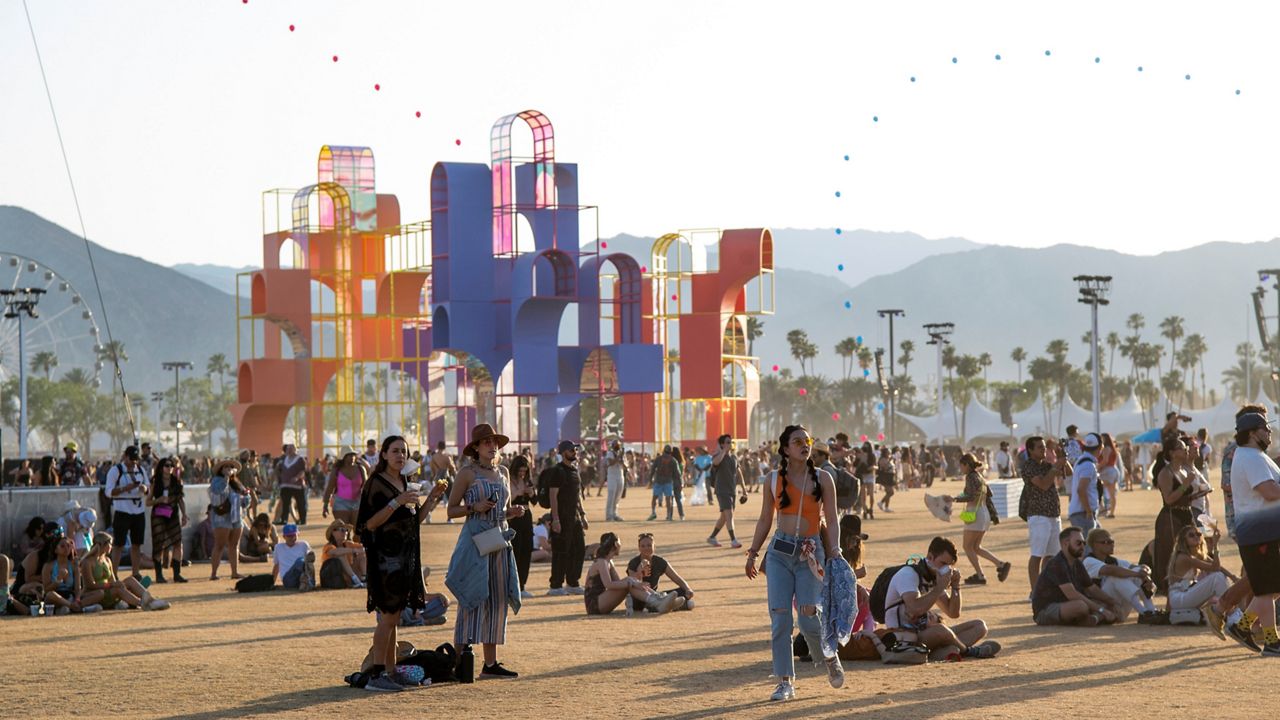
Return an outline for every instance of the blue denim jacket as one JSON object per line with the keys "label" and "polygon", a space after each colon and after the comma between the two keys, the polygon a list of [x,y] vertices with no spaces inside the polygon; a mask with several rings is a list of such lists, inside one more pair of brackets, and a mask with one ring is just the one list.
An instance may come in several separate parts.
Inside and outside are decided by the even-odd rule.
{"label": "blue denim jacket", "polygon": [[[463,524],[446,574],[445,585],[454,595],[461,610],[479,608],[489,597],[489,563],[486,557],[481,556],[472,536],[495,527],[492,523],[473,515]],[[509,548],[497,551],[507,553],[507,604],[517,615],[521,607],[520,588],[513,549]],[[504,532],[508,541],[514,537],[515,531],[508,527]]]}
{"label": "blue denim jacket", "polygon": [[836,656],[838,647],[846,644],[851,636],[853,623],[858,611],[857,602],[856,576],[847,561],[841,555],[837,554],[826,560],[823,587],[823,624],[821,644],[824,657]]}

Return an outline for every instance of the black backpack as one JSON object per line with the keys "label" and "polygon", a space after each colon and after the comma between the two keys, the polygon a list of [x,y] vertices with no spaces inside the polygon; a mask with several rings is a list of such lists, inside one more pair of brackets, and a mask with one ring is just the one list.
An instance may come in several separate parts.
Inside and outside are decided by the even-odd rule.
{"label": "black backpack", "polygon": [[434,650],[416,650],[397,664],[408,665],[416,665],[423,668],[425,676],[434,683],[449,682],[457,682],[455,671],[458,654],[453,645],[445,642]]}
{"label": "black backpack", "polygon": [[551,509],[550,494],[550,482],[556,469],[554,465],[543,470],[538,476],[536,484],[536,492],[538,505],[545,509]]}
{"label": "black backpack", "polygon": [[236,591],[244,593],[270,591],[274,588],[275,582],[275,578],[270,574],[253,574],[245,577],[237,581],[235,585]]}
{"label": "black backpack", "polygon": [[890,585],[894,576],[904,567],[910,567],[918,573],[920,581],[919,585],[922,592],[928,586],[932,585],[932,574],[922,560],[912,563],[885,568],[877,577],[870,592],[870,603],[871,613],[876,622],[884,624],[887,611],[902,604],[901,600],[888,608],[885,604]]}

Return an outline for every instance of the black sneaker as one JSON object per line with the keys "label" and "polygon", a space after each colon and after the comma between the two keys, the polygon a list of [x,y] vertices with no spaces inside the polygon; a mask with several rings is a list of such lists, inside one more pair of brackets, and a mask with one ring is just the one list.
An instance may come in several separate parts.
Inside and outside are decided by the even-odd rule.
{"label": "black sneaker", "polygon": [[1138,624],[1149,625],[1169,625],[1169,617],[1167,613],[1157,610],[1155,611],[1145,611],[1139,614],[1137,621]]}
{"label": "black sneaker", "polygon": [[484,665],[480,674],[480,679],[514,679],[518,678],[518,673],[507,669],[500,663],[495,663],[492,665]]}
{"label": "black sneaker", "polygon": [[1280,657],[1280,642],[1271,642],[1273,643],[1268,643],[1263,646],[1260,653],[1262,657]]}
{"label": "black sneaker", "polygon": [[1262,650],[1253,638],[1250,630],[1240,628],[1237,622],[1226,626],[1225,632],[1227,636],[1254,652],[1260,652]]}

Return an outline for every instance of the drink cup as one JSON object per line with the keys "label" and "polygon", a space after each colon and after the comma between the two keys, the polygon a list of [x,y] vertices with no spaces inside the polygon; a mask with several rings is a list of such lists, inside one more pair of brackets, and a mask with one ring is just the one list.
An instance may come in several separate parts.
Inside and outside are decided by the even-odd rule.
{"label": "drink cup", "polygon": [[31,617],[39,617],[41,609],[39,603],[33,603],[29,608]]}

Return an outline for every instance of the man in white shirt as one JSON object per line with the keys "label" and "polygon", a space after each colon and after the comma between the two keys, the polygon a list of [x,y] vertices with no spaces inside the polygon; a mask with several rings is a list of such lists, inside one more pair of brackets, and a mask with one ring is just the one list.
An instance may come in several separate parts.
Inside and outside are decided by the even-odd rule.
{"label": "man in white shirt", "polygon": [[131,445],[126,448],[121,462],[111,467],[107,474],[105,492],[112,504],[112,525],[114,540],[112,554],[113,565],[118,568],[122,552],[127,540],[130,545],[131,575],[136,578],[141,578],[141,553],[146,531],[145,499],[150,488],[149,477],[140,462],[139,448]]}
{"label": "man in white shirt", "polygon": [[[989,632],[984,621],[975,619],[949,627],[943,624],[941,614],[958,619],[961,612],[961,591],[959,574],[953,570],[958,556],[954,544],[948,539],[936,537],[930,543],[925,559],[900,568],[891,580],[885,599],[884,626],[899,633],[912,634],[931,651],[931,659],[941,660],[954,653],[969,658],[992,658],[999,652],[1001,645],[993,641],[980,642]],[[935,606],[941,613],[933,613]]]}
{"label": "man in white shirt", "polygon": [[[283,541],[276,544],[272,552],[273,562],[272,574],[285,588],[298,589],[302,587],[302,580],[307,571],[307,564],[311,550],[308,542],[298,540],[298,526],[290,522],[283,527]],[[315,556],[311,556],[312,562]]]}
{"label": "man in white shirt", "polygon": [[[1264,415],[1257,413],[1244,413],[1236,418],[1236,448],[1231,465],[1231,490],[1237,528],[1237,541],[1246,576],[1255,597],[1239,621],[1227,627],[1226,632],[1234,639],[1253,650],[1259,650],[1263,657],[1280,657],[1280,640],[1277,635],[1275,601],[1280,595],[1280,543],[1265,525],[1252,532],[1256,521],[1270,516],[1280,504],[1280,468],[1266,453],[1272,438],[1272,430]],[[1263,643],[1260,649],[1251,635],[1254,622],[1260,622],[1263,633]],[[1255,534],[1273,538],[1265,542],[1256,542]]]}
{"label": "man in white shirt", "polygon": [[374,439],[369,439],[366,444],[366,451],[360,457],[368,470],[372,470],[377,465],[379,458],[378,442]]}
{"label": "man in white shirt", "polygon": [[1114,557],[1115,541],[1107,530],[1099,528],[1089,533],[1086,541],[1091,553],[1082,560],[1090,578],[1100,583],[1101,590],[1116,601],[1115,608],[1119,621],[1124,621],[1133,609],[1140,613],[1138,624],[1167,624],[1167,617],[1157,611],[1151,599],[1155,591],[1150,568]]}
{"label": "man in white shirt", "polygon": [[1102,442],[1097,434],[1089,433],[1084,438],[1080,452],[1072,463],[1073,475],[1068,484],[1069,504],[1068,510],[1072,526],[1079,528],[1086,537],[1089,531],[1100,526],[1097,520],[1097,513],[1099,505],[1096,457]]}
{"label": "man in white shirt", "polygon": [[1009,450],[1009,445],[1007,441],[1002,441],[994,456],[995,464],[999,478],[1004,479],[1013,477],[1013,468],[1012,459]]}
{"label": "man in white shirt", "polygon": [[607,521],[624,521],[617,514],[617,505],[621,497],[624,481],[624,475],[623,454],[620,442],[615,440],[611,445],[604,457],[605,471],[607,483],[607,491],[605,516]]}

